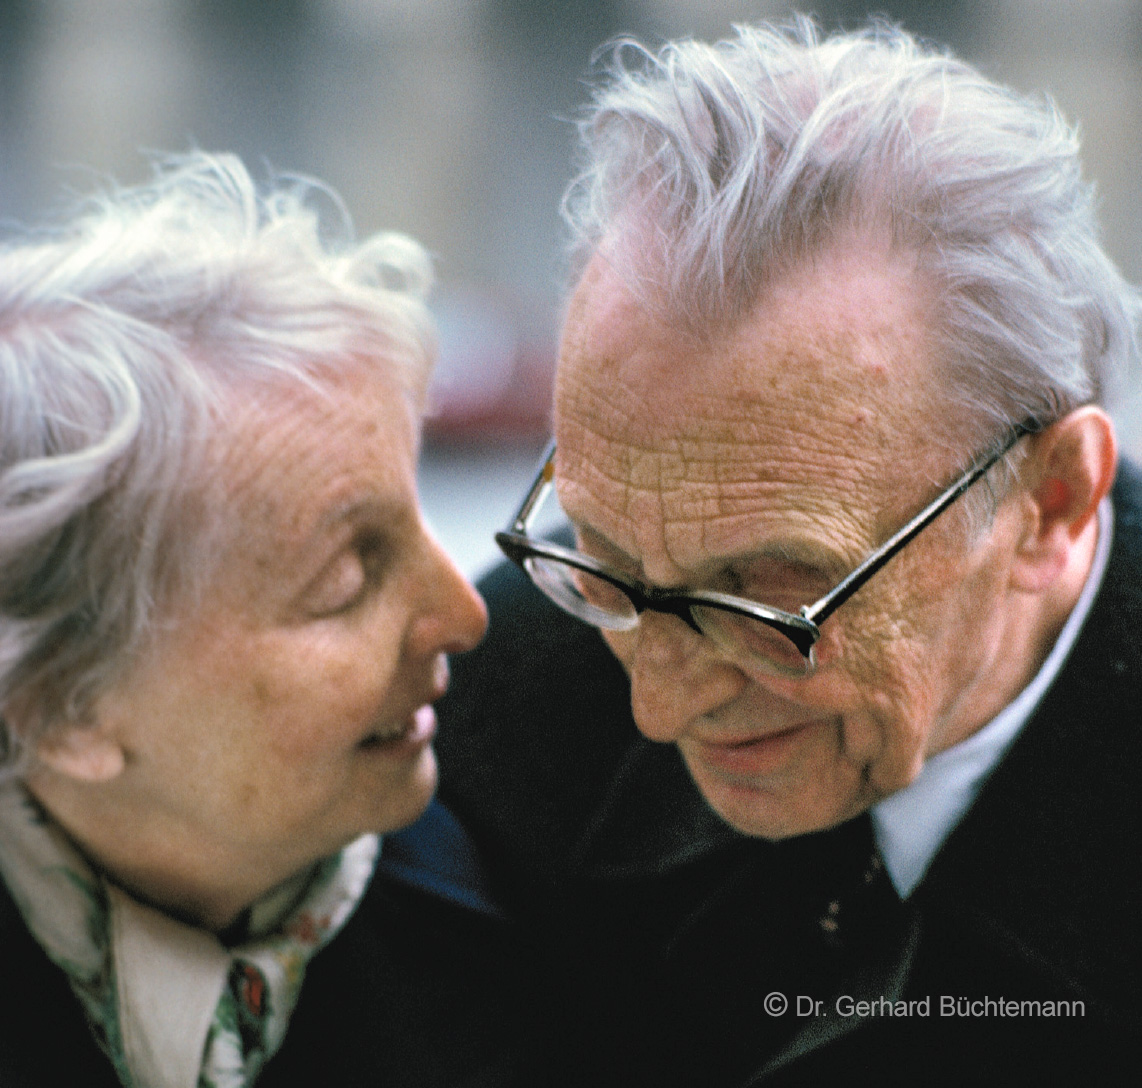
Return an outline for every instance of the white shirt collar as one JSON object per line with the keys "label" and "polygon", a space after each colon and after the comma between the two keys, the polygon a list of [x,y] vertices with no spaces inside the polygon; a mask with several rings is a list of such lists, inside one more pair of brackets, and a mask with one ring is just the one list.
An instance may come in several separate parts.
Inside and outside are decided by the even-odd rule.
{"label": "white shirt collar", "polygon": [[870,813],[877,844],[897,893],[906,898],[922,880],[938,850],[975,801],[988,775],[994,770],[1031,716],[1063,665],[1087,617],[1106,570],[1113,528],[1113,514],[1109,499],[1104,499],[1098,509],[1098,539],[1093,562],[1080,596],[1046,660],[1028,686],[990,722],[962,742],[928,759],[917,778],[908,786],[874,806]]}

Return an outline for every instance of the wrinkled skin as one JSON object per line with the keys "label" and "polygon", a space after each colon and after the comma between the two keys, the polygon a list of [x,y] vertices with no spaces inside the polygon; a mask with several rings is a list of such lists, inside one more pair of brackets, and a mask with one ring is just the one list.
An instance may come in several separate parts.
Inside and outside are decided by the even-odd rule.
{"label": "wrinkled skin", "polygon": [[340,376],[323,395],[304,389],[236,392],[224,430],[213,439],[211,480],[228,516],[219,564],[198,603],[176,607],[151,648],[95,705],[92,721],[46,745],[28,784],[91,857],[137,895],[192,920],[217,928],[275,884],[365,832],[384,832],[412,822],[430,801],[436,784],[432,709],[447,683],[446,654],[471,648],[483,634],[487,617],[482,602],[425,528],[416,498],[417,424],[395,381],[362,366]]}
{"label": "wrinkled skin", "polygon": [[[633,298],[600,256],[589,265],[569,305],[556,391],[557,484],[561,503],[575,525],[582,549],[656,586],[718,589],[794,611],[820,597],[968,466],[976,451],[935,436],[931,420],[940,419],[928,288],[907,258],[858,237],[769,288],[743,323],[710,340],[690,336]],[[817,673],[794,680],[747,672],[676,618],[647,612],[636,629],[604,635],[631,678],[633,717],[647,738],[677,745],[703,795],[726,821],[745,833],[777,839],[832,826],[913,781],[927,756],[948,747],[984,725],[1031,677],[1049,641],[1034,595],[1012,586],[1012,559],[1026,522],[1026,507],[1014,499],[1004,503],[987,535],[970,539],[961,520],[949,514],[930,527],[823,624]]]}

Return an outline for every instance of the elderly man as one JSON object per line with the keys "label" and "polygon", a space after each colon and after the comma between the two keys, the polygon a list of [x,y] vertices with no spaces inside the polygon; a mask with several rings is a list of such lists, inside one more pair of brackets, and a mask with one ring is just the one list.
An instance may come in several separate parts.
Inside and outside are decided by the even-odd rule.
{"label": "elderly man", "polygon": [[[542,927],[569,1043],[560,1061],[569,1082],[716,1085],[836,1082],[856,1069],[867,1083],[1076,1083],[1137,1058],[1140,997],[1139,737],[1142,479],[1118,459],[1113,425],[1100,403],[1114,372],[1135,361],[1137,300],[1100,248],[1072,133],[1054,113],[990,83],[968,67],[885,28],[821,41],[804,22],[789,31],[742,27],[730,42],[620,49],[582,127],[588,162],[566,201],[583,262],[567,310],[557,381],[554,447],[501,546],[547,599],[509,567],[486,580],[493,632],[478,655],[459,665],[445,720],[445,792],[489,846],[521,908]],[[539,540],[531,525],[553,484],[574,536]]]}

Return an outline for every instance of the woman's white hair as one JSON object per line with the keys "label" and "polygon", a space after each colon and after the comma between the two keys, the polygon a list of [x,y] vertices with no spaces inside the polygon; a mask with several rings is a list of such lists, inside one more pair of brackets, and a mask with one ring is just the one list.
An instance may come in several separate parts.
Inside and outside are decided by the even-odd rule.
{"label": "woman's white hair", "polygon": [[1005,428],[1029,419],[1047,423],[1080,404],[1102,399],[1112,376],[1136,360],[1138,297],[1103,252],[1092,208],[1092,189],[1081,176],[1076,135],[1049,103],[1022,97],[991,82],[965,63],[919,44],[902,30],[883,24],[821,40],[812,21],[802,18],[785,28],[739,26],[735,37],[713,45],[681,40],[652,54],[631,41],[616,42],[580,130],[586,164],[563,201],[577,266],[599,250],[648,302],[695,330],[714,333],[746,315],[767,283],[854,229],[873,228],[911,252],[940,290],[941,395],[962,441],[993,441]]}
{"label": "woman's white hair", "polygon": [[[156,162],[151,182],[134,188],[110,188],[74,209],[60,227],[10,238],[0,246],[0,712],[0,767],[17,768],[45,729],[82,721],[94,697],[118,674],[169,603],[198,583],[210,563],[212,531],[232,514],[205,497],[202,478],[211,431],[224,423],[226,398],[282,383],[306,383],[317,392],[343,368],[372,365],[392,376],[419,414],[435,352],[432,322],[425,301],[432,273],[426,252],[404,235],[380,234],[356,244],[335,194],[311,181],[282,179],[260,192],[236,157],[197,152]],[[335,210],[337,237],[328,237],[320,207]]]}

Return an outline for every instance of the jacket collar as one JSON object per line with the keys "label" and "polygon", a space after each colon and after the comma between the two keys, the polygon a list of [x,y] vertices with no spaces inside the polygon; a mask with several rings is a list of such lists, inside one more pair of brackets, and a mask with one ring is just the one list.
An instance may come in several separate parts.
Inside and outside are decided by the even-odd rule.
{"label": "jacket collar", "polygon": [[1142,639],[1142,473],[1123,465],[1114,492],[1115,538],[1103,586],[1067,663],[1032,718],[939,854],[916,896],[930,910],[950,903],[991,940],[1017,947],[1078,992],[1093,990],[1112,1001],[1131,992],[1138,999],[1139,962],[1125,952],[1137,947],[1135,914],[1142,885],[1142,863],[1137,852],[1142,830],[1136,775],[1142,748]]}

